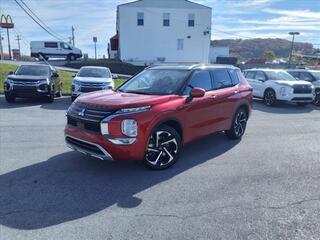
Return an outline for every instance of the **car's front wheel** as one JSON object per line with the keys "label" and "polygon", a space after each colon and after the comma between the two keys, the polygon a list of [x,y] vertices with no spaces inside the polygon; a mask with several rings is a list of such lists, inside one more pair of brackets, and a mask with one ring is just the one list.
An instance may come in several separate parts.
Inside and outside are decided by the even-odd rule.
{"label": "car's front wheel", "polygon": [[54,102],[55,92],[53,86],[50,90],[48,97],[47,95],[47,100],[49,103],[53,103]]}
{"label": "car's front wheel", "polygon": [[266,105],[271,106],[275,105],[277,100],[276,98],[276,94],[274,90],[272,89],[267,89],[264,94],[264,100],[266,104]]}
{"label": "car's front wheel", "polygon": [[248,117],[247,111],[243,108],[239,108],[241,109],[238,109],[235,115],[231,126],[229,130],[226,131],[226,134],[229,138],[234,139],[240,139],[244,134],[246,129]]}
{"label": "car's front wheel", "polygon": [[8,103],[10,103],[15,102],[15,98],[16,100],[15,96],[14,96],[11,94],[6,92],[5,94],[5,98]]}
{"label": "car's front wheel", "polygon": [[313,103],[317,106],[320,106],[320,89],[317,89],[315,93],[316,93],[315,98]]}
{"label": "car's front wheel", "polygon": [[161,125],[153,131],[149,139],[145,156],[144,163],[149,167],[153,169],[163,169],[167,168],[171,166],[178,160],[181,150],[182,146],[182,142],[181,137],[175,129],[166,125]]}

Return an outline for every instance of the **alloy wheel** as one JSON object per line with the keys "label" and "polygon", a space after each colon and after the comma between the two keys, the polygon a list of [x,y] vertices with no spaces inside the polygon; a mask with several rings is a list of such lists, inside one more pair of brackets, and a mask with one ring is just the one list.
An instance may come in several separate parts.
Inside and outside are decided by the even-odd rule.
{"label": "alloy wheel", "polygon": [[163,168],[172,163],[175,159],[179,149],[178,141],[173,134],[167,131],[166,131],[158,130],[160,131],[155,131],[150,137],[146,153],[146,161],[152,166]]}
{"label": "alloy wheel", "polygon": [[238,111],[234,121],[234,127],[235,135],[239,138],[244,134],[246,127],[247,121],[247,117],[245,112],[243,111]]}
{"label": "alloy wheel", "polygon": [[268,90],[265,94],[264,101],[265,99],[266,104],[271,106],[272,105],[274,104],[276,99],[274,91]]}
{"label": "alloy wheel", "polygon": [[320,106],[320,91],[318,92],[317,92],[314,100],[314,104],[317,106]]}

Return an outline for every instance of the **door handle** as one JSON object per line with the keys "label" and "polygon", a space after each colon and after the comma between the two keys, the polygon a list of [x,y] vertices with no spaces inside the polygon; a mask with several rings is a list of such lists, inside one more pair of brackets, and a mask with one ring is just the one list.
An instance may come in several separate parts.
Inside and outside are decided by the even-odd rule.
{"label": "door handle", "polygon": [[216,99],[218,97],[216,95],[212,95],[211,94],[210,99]]}
{"label": "door handle", "polygon": [[240,91],[235,90],[234,93],[235,94],[236,94]]}

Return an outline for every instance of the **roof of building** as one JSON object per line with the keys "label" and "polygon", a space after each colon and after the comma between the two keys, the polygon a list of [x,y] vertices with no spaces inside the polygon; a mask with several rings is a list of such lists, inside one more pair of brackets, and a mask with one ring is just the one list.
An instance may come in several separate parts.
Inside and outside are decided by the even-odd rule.
{"label": "roof of building", "polygon": [[204,69],[210,69],[223,68],[238,69],[238,68],[231,65],[217,64],[162,64],[158,65],[152,65],[146,68],[149,69],[170,69],[183,70],[187,70]]}
{"label": "roof of building", "polygon": [[118,7],[126,6],[127,7],[144,7],[163,8],[192,8],[207,9],[211,9],[210,7],[197,3],[187,0],[160,0],[162,1],[156,0],[138,0],[136,1],[135,1],[118,5]]}

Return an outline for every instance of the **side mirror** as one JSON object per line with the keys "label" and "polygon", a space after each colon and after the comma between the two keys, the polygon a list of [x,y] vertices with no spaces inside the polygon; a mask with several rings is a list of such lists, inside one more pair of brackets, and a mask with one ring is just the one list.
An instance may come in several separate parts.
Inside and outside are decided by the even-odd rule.
{"label": "side mirror", "polygon": [[56,78],[59,77],[58,73],[55,72],[51,75]]}
{"label": "side mirror", "polygon": [[13,70],[12,72],[11,70],[8,75],[10,75],[14,74]]}
{"label": "side mirror", "polygon": [[205,90],[201,88],[194,87],[191,91],[190,93],[190,97],[193,98],[199,98],[204,96],[205,94]]}
{"label": "side mirror", "polygon": [[112,74],[112,78],[116,79],[119,78],[117,74]]}
{"label": "side mirror", "polygon": [[73,73],[72,75],[73,79],[76,75],[76,73]]}

